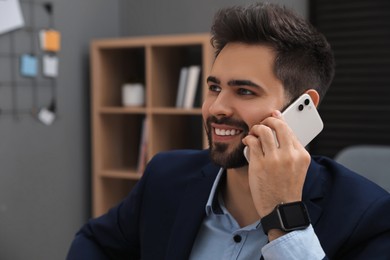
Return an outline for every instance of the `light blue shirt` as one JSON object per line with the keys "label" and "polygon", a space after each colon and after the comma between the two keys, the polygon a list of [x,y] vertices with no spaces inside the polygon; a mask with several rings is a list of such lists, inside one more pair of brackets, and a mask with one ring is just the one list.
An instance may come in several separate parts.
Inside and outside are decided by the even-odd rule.
{"label": "light blue shirt", "polygon": [[218,191],[218,186],[225,171],[221,168],[214,183],[208,200],[206,206],[206,216],[199,231],[192,249],[189,260],[215,260],[219,259],[228,260],[232,259],[237,260],[244,260],[260,259],[262,255],[266,259],[323,259],[325,254],[311,225],[306,230],[294,231],[289,233],[269,243],[268,238],[263,231],[260,220],[250,225],[241,228],[231,214],[228,212]]}

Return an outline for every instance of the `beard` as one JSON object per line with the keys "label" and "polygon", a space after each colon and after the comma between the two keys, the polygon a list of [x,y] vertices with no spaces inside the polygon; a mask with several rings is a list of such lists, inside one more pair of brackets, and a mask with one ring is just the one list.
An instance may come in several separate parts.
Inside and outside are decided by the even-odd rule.
{"label": "beard", "polygon": [[223,143],[213,142],[212,137],[212,130],[211,123],[224,124],[236,127],[243,130],[242,136],[246,136],[248,134],[249,130],[248,126],[242,121],[237,120],[229,118],[224,118],[218,119],[215,117],[211,116],[206,119],[206,130],[209,144],[210,154],[211,160],[216,164],[226,169],[231,168],[239,168],[248,165],[248,162],[243,154],[243,150],[245,145],[241,142],[237,145],[229,150],[229,144]]}

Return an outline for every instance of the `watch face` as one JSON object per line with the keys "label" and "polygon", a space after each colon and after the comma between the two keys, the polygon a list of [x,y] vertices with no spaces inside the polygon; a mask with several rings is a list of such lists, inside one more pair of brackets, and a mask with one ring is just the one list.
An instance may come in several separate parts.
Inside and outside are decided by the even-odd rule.
{"label": "watch face", "polygon": [[294,203],[282,204],[279,208],[279,213],[282,220],[282,222],[286,231],[307,227],[310,223],[309,214],[308,216],[307,210],[304,203],[300,202],[296,202]]}

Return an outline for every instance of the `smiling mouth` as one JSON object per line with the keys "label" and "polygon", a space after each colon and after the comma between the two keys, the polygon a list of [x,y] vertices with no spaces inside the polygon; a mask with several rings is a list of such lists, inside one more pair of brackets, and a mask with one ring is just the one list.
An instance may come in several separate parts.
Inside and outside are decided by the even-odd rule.
{"label": "smiling mouth", "polygon": [[215,135],[220,136],[233,136],[240,135],[242,132],[242,130],[236,129],[227,129],[213,127]]}

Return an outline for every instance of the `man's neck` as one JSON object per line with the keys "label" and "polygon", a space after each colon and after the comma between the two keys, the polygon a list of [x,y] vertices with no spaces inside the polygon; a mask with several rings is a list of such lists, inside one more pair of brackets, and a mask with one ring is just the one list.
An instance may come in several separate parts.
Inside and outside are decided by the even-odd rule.
{"label": "man's neck", "polygon": [[241,227],[249,225],[255,222],[260,218],[254,206],[249,186],[248,178],[247,167],[231,169],[227,170],[226,182],[225,186],[223,190],[223,197],[226,208],[235,219]]}

